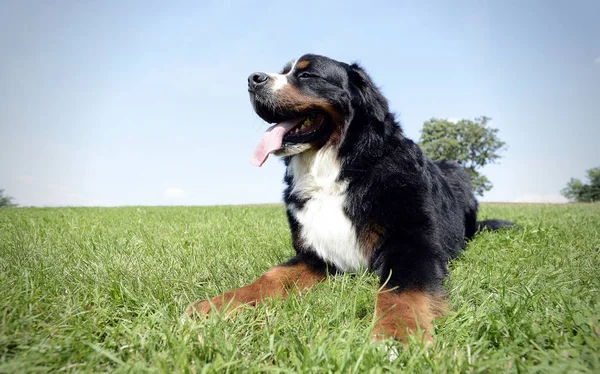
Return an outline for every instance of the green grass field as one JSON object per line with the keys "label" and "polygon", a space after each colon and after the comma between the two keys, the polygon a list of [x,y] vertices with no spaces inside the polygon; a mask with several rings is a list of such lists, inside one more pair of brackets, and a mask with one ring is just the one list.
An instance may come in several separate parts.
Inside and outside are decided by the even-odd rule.
{"label": "green grass field", "polygon": [[560,206],[495,204],[482,206],[481,217],[511,219],[523,226],[523,230],[481,234],[468,245],[467,251],[450,265],[451,273],[446,283],[452,312],[435,322],[435,346],[425,347],[414,341],[404,348],[394,362],[388,359],[388,350],[402,347],[394,342],[371,344],[369,337],[377,279],[368,273],[332,277],[304,295],[270,302],[243,311],[233,319],[217,315],[197,323],[180,324],[180,316],[187,303],[249,283],[270,267],[293,255],[282,206],[123,208],[0,209],[0,372],[97,372],[101,371],[156,372],[377,372],[402,369],[411,372],[548,372],[600,372],[600,205],[578,205]]}

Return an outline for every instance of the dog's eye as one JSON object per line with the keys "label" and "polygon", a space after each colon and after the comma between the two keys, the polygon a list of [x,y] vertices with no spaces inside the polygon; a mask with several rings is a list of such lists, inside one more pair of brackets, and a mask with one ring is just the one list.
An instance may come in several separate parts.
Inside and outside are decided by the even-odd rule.
{"label": "dog's eye", "polygon": [[298,74],[298,78],[304,79],[305,78],[319,78],[319,76],[318,75],[307,72],[300,72],[302,73]]}

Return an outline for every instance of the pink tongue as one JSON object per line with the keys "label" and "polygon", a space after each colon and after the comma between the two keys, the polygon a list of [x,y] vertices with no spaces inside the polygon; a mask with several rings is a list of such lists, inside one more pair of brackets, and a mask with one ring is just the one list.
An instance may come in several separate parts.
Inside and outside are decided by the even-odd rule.
{"label": "pink tongue", "polygon": [[260,167],[266,160],[271,152],[273,152],[281,148],[284,135],[300,122],[303,118],[298,119],[288,120],[272,126],[266,130],[259,142],[251,157],[250,162],[252,165]]}

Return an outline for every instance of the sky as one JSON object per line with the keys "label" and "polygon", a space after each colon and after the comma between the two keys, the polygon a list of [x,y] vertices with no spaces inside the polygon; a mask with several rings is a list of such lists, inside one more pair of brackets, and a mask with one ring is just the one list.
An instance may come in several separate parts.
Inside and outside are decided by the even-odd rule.
{"label": "sky", "polygon": [[248,159],[267,125],[252,112],[247,93],[247,76],[254,71],[277,72],[287,62],[307,53],[318,53],[345,62],[360,62],[385,94],[407,136],[417,141],[424,121],[431,118],[470,119],[484,115],[492,118],[490,125],[499,129],[499,137],[509,145],[499,162],[481,170],[495,186],[480,200],[510,202],[524,201],[561,202],[560,191],[571,177],[585,179],[585,171],[600,164],[600,1],[326,1],[318,2],[198,1],[0,1],[0,188],[23,206],[213,205],[281,202],[283,162],[272,156],[261,169],[251,166]]}

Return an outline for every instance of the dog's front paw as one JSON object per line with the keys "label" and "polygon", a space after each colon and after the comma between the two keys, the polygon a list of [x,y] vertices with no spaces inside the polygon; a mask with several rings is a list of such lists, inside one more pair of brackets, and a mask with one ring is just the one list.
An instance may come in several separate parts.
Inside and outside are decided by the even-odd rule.
{"label": "dog's front paw", "polygon": [[201,300],[203,301],[198,301],[191,304],[186,308],[183,314],[182,318],[187,320],[192,319],[199,317],[206,317],[210,313],[211,309],[211,304],[210,300]]}

